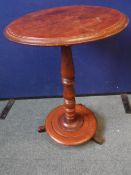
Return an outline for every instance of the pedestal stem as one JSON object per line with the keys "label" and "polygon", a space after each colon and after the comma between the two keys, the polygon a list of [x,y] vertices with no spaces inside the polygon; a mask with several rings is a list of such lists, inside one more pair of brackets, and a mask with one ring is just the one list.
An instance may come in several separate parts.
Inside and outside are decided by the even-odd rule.
{"label": "pedestal stem", "polygon": [[[75,104],[75,100],[74,81],[74,67],[72,57],[71,47],[63,46],[61,48],[62,55],[62,59],[61,70],[62,81],[64,88],[63,94],[64,98],[64,104],[57,107],[49,113],[46,119],[45,123],[45,127],[46,131],[51,138],[57,142],[61,144],[68,145],[78,145],[85,142],[89,140],[93,137],[96,132],[96,120],[94,114],[87,108],[84,105],[80,104]],[[98,138],[97,141],[99,141]]]}
{"label": "pedestal stem", "polygon": [[72,52],[71,47],[62,46],[61,48],[62,56],[61,70],[62,82],[64,87],[63,94],[64,100],[65,114],[65,118],[66,122],[71,124],[72,123],[76,120],[75,109],[75,99],[74,82],[74,67],[72,57]]}

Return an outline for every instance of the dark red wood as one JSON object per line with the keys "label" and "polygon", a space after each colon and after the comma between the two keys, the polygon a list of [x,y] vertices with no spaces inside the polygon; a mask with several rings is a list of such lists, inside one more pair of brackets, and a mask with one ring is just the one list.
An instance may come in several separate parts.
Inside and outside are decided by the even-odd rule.
{"label": "dark red wood", "polygon": [[49,113],[46,119],[44,124],[38,128],[39,133],[45,130],[52,139],[59,143],[66,145],[78,145],[87,141],[94,137],[94,141],[101,143],[104,141],[96,135],[96,119],[94,114],[87,108],[83,105],[79,104],[76,104],[75,100],[74,81],[74,67],[72,57],[71,45],[93,41],[105,38],[111,36],[120,32],[126,27],[128,23],[128,19],[125,15],[118,11],[107,7],[91,6],[78,5],[74,6],[68,6],[55,8],[44,10],[39,11],[28,14],[14,21],[7,26],[4,32],[8,39],[18,43],[26,44],[30,45],[49,46],[61,46],[62,59],[61,66],[61,73],[62,81],[64,89],[63,93],[64,101],[64,105],[60,105]]}
{"label": "dark red wood", "polygon": [[73,6],[66,6],[62,7],[54,8],[33,12],[17,19],[11,23],[6,27],[5,32],[6,37],[11,40],[19,43],[26,44],[34,45],[49,46],[58,46],[75,44],[88,42],[97,40],[108,37],[117,33],[121,31],[126,27],[128,23],[128,19],[125,15],[118,11],[114,9],[105,7],[94,6],[78,5]]}
{"label": "dark red wood", "polygon": [[62,81],[64,89],[63,93],[64,101],[64,105],[62,105],[56,108],[47,116],[45,125],[46,129],[46,131],[49,135],[52,138],[59,143],[66,145],[77,145],[89,140],[95,135],[96,131],[96,120],[94,114],[88,109],[83,105],[76,105],[75,102],[74,80],[74,67],[72,58],[72,54],[71,47],[63,46],[61,48],[62,57],[61,64],[61,71]]}
{"label": "dark red wood", "polygon": [[[82,119],[83,121],[82,125],[78,127],[73,128],[73,129],[69,127],[69,128],[64,126],[63,123],[62,121],[61,123],[62,118],[65,114],[65,112],[64,105],[59,106],[50,112],[47,117],[45,123],[46,131],[51,138],[57,142],[61,144],[70,146],[71,145],[78,145],[88,141],[92,138],[93,138],[96,132],[96,119],[93,113],[87,108],[84,105],[78,104],[75,107],[77,115],[78,113],[79,115],[79,119]],[[79,121],[78,119],[77,121]]]}
{"label": "dark red wood", "polygon": [[[74,81],[74,67],[72,57],[72,52],[70,47],[67,47],[63,46],[62,48],[61,46],[62,56],[61,71],[62,81],[64,89],[63,93],[65,108],[65,117],[64,122],[65,120],[65,126],[67,125],[71,125],[71,124],[75,122],[74,119],[75,121],[75,98],[74,85],[73,87]],[[72,128],[75,125],[73,124]]]}

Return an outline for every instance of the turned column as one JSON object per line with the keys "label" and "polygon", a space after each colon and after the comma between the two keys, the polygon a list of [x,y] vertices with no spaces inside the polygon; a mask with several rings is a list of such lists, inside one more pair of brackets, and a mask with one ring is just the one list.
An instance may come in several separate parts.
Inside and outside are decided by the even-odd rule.
{"label": "turned column", "polygon": [[75,109],[76,104],[75,103],[75,98],[74,81],[74,66],[72,56],[72,51],[70,46],[62,46],[61,49],[62,56],[61,67],[61,73],[63,88],[64,106],[64,114],[63,125],[68,128],[74,128],[78,127],[82,124],[82,120],[81,122],[80,118],[76,112]]}

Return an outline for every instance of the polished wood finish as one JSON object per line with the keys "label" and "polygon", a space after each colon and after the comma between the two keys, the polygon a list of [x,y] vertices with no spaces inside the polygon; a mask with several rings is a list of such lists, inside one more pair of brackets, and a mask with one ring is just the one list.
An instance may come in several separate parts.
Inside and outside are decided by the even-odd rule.
{"label": "polished wood finish", "polygon": [[[64,99],[65,113],[65,126],[71,127],[75,126],[74,125],[76,112],[75,114],[75,93],[73,83],[74,85],[74,67],[72,58],[72,54],[71,47],[67,47],[63,46],[64,47],[61,47],[62,56],[61,69],[61,73],[62,81],[64,89],[63,94]],[[73,126],[72,125],[73,123]]]}
{"label": "polished wood finish", "polygon": [[49,114],[46,119],[45,126],[47,132],[51,138],[52,138],[57,142],[66,145],[77,145],[85,142],[89,140],[95,135],[96,131],[96,119],[93,113],[83,105],[79,104],[76,105],[75,102],[74,80],[74,66],[73,62],[72,55],[71,47],[67,46],[62,46],[61,49],[62,58],[61,63],[61,74],[63,86],[64,88],[63,93],[64,101],[64,105],[59,106],[49,113]]}
{"label": "polished wood finish", "polygon": [[24,16],[19,18],[12,22],[6,27],[5,32],[6,37],[11,40],[19,43],[31,45],[50,46],[57,46],[77,44],[84,43],[97,40],[108,37],[117,33],[123,30],[127,26],[128,22],[128,18],[123,14],[117,10],[111,8],[95,6],[77,5],[73,6],[67,6],[54,8],[33,12]]}
{"label": "polished wood finish", "polygon": [[95,136],[96,130],[96,119],[93,113],[87,108],[84,105],[78,104],[75,106],[76,114],[78,114],[80,121],[82,118],[83,122],[82,125],[73,129],[69,127],[69,128],[64,126],[63,123],[63,118],[65,114],[65,112],[64,105],[59,106],[50,112],[47,117],[45,123],[46,131],[49,136],[58,143],[69,146],[78,145],[79,145],[88,141]]}
{"label": "polished wood finish", "polygon": [[90,140],[92,138],[99,143],[103,143],[103,140],[98,137],[96,133],[97,124],[95,116],[91,110],[81,104],[76,104],[75,99],[74,82],[75,76],[72,55],[71,45],[93,41],[105,38],[113,35],[123,30],[127,26],[128,22],[128,18],[123,14],[116,10],[105,7],[76,5],[78,6],[68,6],[55,8],[44,10],[39,11],[28,14],[14,21],[7,26],[4,32],[8,39],[18,43],[26,44],[30,45],[49,46],[61,46],[61,72],[62,82],[64,90],[63,89],[64,104],[57,107],[50,112],[47,117],[44,124],[38,128],[39,133],[45,130],[52,139],[61,144],[68,145],[78,145],[85,142]]}

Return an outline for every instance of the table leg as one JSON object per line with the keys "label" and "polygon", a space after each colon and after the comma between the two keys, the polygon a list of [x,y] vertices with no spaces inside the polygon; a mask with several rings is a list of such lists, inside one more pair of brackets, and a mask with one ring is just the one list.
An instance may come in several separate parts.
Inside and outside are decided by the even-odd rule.
{"label": "table leg", "polygon": [[[88,108],[81,104],[76,104],[75,101],[74,80],[74,67],[72,57],[72,52],[71,47],[67,46],[62,46],[61,49],[62,58],[61,65],[61,75],[62,79],[63,89],[64,104],[57,107],[50,112],[46,118],[45,123],[45,128],[44,128],[49,136],[54,140],[59,143],[65,145],[78,145],[90,140],[91,139],[95,136],[96,132],[96,120],[95,116],[92,111],[88,109]],[[42,130],[43,132],[43,127]]]}

